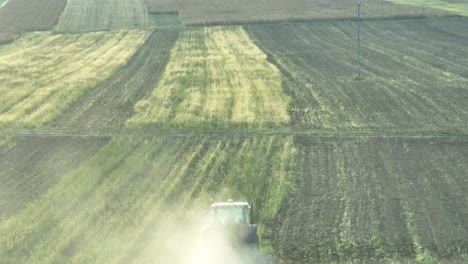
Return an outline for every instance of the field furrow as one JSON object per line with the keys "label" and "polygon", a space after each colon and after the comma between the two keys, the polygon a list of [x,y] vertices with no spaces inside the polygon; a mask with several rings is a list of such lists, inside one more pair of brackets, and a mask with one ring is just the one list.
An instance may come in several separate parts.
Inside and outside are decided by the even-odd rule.
{"label": "field furrow", "polygon": [[468,106],[465,102],[468,98],[468,62],[463,54],[468,53],[468,32],[458,27],[468,21],[464,18],[414,21],[361,22],[361,69],[362,79],[356,79],[358,70],[357,59],[357,23],[292,24],[286,25],[267,25],[249,26],[247,29],[260,47],[269,55],[272,62],[280,69],[286,78],[283,84],[284,90],[293,98],[289,109],[294,126],[303,128],[348,130],[365,129],[466,129],[468,120]]}
{"label": "field furrow", "polygon": [[[41,31],[50,30],[56,23],[67,2],[66,0],[16,0],[12,1],[8,1],[4,3],[0,2],[2,4],[0,10],[0,37],[2,33],[9,32],[9,29],[13,29],[13,32],[30,31]],[[0,45],[2,40],[0,39]]]}
{"label": "field furrow", "polygon": [[468,226],[464,220],[467,216],[468,209],[465,203],[468,197],[462,191],[467,185],[463,175],[466,170],[466,140],[454,139],[443,140],[425,139],[320,139],[303,137],[296,140],[301,171],[294,178],[297,193],[291,196],[284,212],[280,217],[282,225],[277,228],[277,249],[285,263],[305,263],[318,262],[322,263],[351,261],[356,258],[361,261],[373,259],[391,260],[420,259],[432,257],[446,259],[456,258],[466,249]]}
{"label": "field furrow", "polygon": [[136,113],[128,122],[129,127],[226,127],[234,126],[255,127],[282,126],[288,124],[287,106],[289,99],[281,90],[281,79],[280,72],[271,64],[266,61],[266,56],[254,45],[245,31],[241,27],[227,28],[218,28],[199,28],[183,31],[171,52],[171,58],[158,85],[154,89],[152,94],[136,104]]}
{"label": "field furrow", "polygon": [[0,51],[0,92],[2,96],[0,100],[0,126],[17,127],[36,127],[44,125],[58,116],[82,95],[91,90],[100,82],[104,80],[125,64],[144,41],[147,35],[146,31],[116,31],[110,32],[91,33],[79,35],[54,35],[47,33],[32,33],[16,44],[10,45],[22,45],[24,49],[11,49],[7,46],[2,48],[6,50],[5,54]]}

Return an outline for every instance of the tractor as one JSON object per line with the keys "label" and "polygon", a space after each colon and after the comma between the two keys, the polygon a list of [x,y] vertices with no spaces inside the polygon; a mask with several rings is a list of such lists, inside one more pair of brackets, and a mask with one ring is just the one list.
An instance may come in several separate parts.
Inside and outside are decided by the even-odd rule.
{"label": "tractor", "polygon": [[259,245],[259,241],[257,231],[257,227],[254,221],[254,214],[253,205],[246,202],[234,202],[230,200],[227,202],[211,203],[211,224],[205,227],[205,235],[209,238],[214,238],[221,239],[230,246],[236,248],[247,248],[258,249]]}

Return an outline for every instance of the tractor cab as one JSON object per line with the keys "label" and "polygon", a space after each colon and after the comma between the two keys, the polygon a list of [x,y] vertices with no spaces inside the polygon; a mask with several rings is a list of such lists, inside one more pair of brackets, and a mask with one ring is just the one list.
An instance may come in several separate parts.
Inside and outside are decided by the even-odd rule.
{"label": "tractor cab", "polygon": [[211,217],[212,218],[211,225],[206,230],[206,235],[218,235],[218,239],[220,234],[234,246],[245,246],[258,248],[259,244],[257,231],[257,227],[254,222],[253,204],[250,204],[246,202],[234,202],[230,200],[229,202],[213,203],[211,205],[212,212]]}
{"label": "tractor cab", "polygon": [[253,213],[252,206],[245,202],[228,202],[226,203],[214,203],[211,205],[212,211],[213,222],[224,225],[235,224],[240,224],[253,225]]}

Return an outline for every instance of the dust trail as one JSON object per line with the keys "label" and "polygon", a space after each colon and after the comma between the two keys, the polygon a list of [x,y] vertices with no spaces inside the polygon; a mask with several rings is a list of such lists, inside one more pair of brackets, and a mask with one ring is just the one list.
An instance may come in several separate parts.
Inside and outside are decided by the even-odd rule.
{"label": "dust trail", "polygon": [[[243,247],[233,247],[227,232],[222,231],[208,235],[206,230],[211,223],[210,217],[206,215],[193,217],[189,221],[181,223],[177,219],[166,214],[167,218],[158,224],[153,233],[152,241],[147,245],[150,250],[143,259],[152,263],[198,264],[261,264],[274,263],[271,257],[265,255],[255,248]],[[140,255],[140,259],[137,258],[135,263],[142,260]]]}
{"label": "dust trail", "polygon": [[207,221],[201,221],[198,219],[195,224],[188,224],[184,226],[175,226],[170,228],[171,232],[170,236],[166,237],[166,240],[163,251],[158,253],[156,257],[158,263],[196,264],[243,264],[266,263],[266,259],[257,249],[249,248],[241,248],[233,247],[228,239],[229,235],[224,232],[220,232],[215,235],[207,235],[205,229],[207,225]]}

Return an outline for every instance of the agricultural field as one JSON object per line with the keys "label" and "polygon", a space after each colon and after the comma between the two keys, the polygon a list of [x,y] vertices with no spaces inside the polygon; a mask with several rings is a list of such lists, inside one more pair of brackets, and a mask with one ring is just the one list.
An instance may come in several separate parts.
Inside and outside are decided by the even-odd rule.
{"label": "agricultural field", "polygon": [[[164,137],[117,138],[110,141],[95,154],[76,168],[72,168],[40,197],[16,214],[0,222],[0,253],[3,263],[49,263],[54,262],[83,263],[118,263],[159,263],[158,259],[178,257],[183,241],[170,245],[166,243],[171,239],[165,232],[174,230],[170,223],[177,224],[178,230],[199,210],[194,208],[206,208],[209,197],[214,194],[220,199],[234,198],[250,200],[262,205],[258,215],[261,222],[272,222],[287,192],[296,151],[292,137],[233,137],[220,139],[203,137],[198,138]],[[50,150],[51,155],[60,155],[60,151]],[[261,234],[269,233],[262,224]],[[6,196],[7,204],[14,197]],[[43,138],[53,144],[54,139]],[[15,185],[9,189],[16,192]],[[39,152],[30,155],[40,156]],[[31,180],[32,188],[36,185]],[[5,167],[3,161],[0,166]]]}
{"label": "agricultural field", "polygon": [[[210,196],[221,202],[231,199],[255,203],[261,252],[274,255],[280,263],[468,263],[468,101],[468,19],[463,17],[466,0],[432,0],[416,6],[401,0],[362,1],[362,21],[356,21],[356,1],[337,0],[252,0],[66,0],[40,0],[25,8],[6,9],[30,3],[26,0],[13,0],[0,9],[0,169],[0,263],[162,263],[195,264],[184,260],[193,252],[202,228],[206,225]],[[357,31],[359,26],[361,76],[357,77]],[[15,25],[3,20],[23,12]],[[253,264],[229,259],[224,264]],[[217,252],[218,246],[209,244],[208,251]]]}
{"label": "agricultural field", "polygon": [[466,176],[468,151],[468,138],[439,139],[435,138],[319,138],[297,137],[295,141],[298,151],[294,180],[295,194],[289,195],[290,199],[278,218],[281,225],[277,226],[274,241],[280,257],[286,263],[368,263],[412,263],[411,259],[420,263],[466,263],[468,242],[468,205],[468,180]]}
{"label": "agricultural field", "polygon": [[412,1],[404,0],[387,0],[398,4],[404,4],[416,6],[435,8],[452,12],[456,13],[461,15],[468,16],[468,1],[466,0],[415,0],[410,0]]}
{"label": "agricultural field", "polygon": [[15,0],[13,1],[9,1],[4,3],[0,2],[1,6],[0,11],[0,30],[5,27],[6,28],[11,27],[18,31],[43,31],[51,29],[55,24],[62,11],[66,4],[67,0]]}
{"label": "agricultural field", "polygon": [[160,15],[161,14],[178,14],[177,8],[176,7],[177,5],[175,0],[144,0],[145,5],[147,9],[150,14],[156,14]]}
{"label": "agricultural field", "polygon": [[144,28],[156,25],[152,19],[154,18],[148,14],[143,1],[137,0],[117,0],[107,1],[85,0],[68,0],[64,11],[60,18],[55,30],[59,32],[82,32],[104,30],[126,29],[139,28]]}
{"label": "agricultural field", "polygon": [[111,76],[81,97],[62,114],[53,121],[51,126],[60,129],[84,130],[91,131],[121,129],[125,127],[125,123],[134,113],[134,105],[152,92],[155,84],[157,84],[166,66],[170,56],[170,51],[178,37],[180,31],[168,29],[170,30],[156,30],[147,38],[145,42],[129,60],[124,67],[120,68]]}
{"label": "agricultural field", "polygon": [[282,91],[280,71],[266,60],[266,55],[253,43],[244,29],[240,27],[224,28],[212,27],[189,29],[181,32],[180,36],[171,52],[170,60],[158,84],[150,96],[138,102],[135,107],[137,113],[126,123],[130,127],[167,127],[186,128],[271,127],[287,125],[289,121],[287,110],[289,99]]}
{"label": "agricultural field", "polygon": [[386,130],[408,131],[415,130],[461,130],[466,131],[468,122],[468,61],[465,56],[468,52],[468,20],[464,18],[453,18],[449,19],[431,19],[400,21],[375,21],[361,22],[361,80],[356,79],[358,73],[357,58],[357,22],[312,23],[273,25],[251,25],[246,27],[252,38],[268,55],[269,59],[281,70],[283,77],[283,89],[292,99],[289,110],[294,127],[307,129],[347,131],[358,130],[373,131]]}
{"label": "agricultural field", "polygon": [[[7,213],[0,222],[0,255],[5,263],[49,263],[54,262],[83,263],[177,263],[190,248],[194,235],[193,227],[200,229],[208,199],[213,196],[222,201],[230,198],[253,201],[256,205],[263,251],[273,252],[284,263],[321,263],[363,261],[386,263],[440,260],[444,263],[464,263],[468,240],[467,180],[465,176],[468,155],[466,138],[392,138],[372,137],[348,138],[332,137],[235,135],[185,137],[172,135],[105,138],[74,138],[66,137],[16,138],[11,154],[3,154],[0,164],[2,179],[8,179],[13,170],[22,184],[10,178],[0,208]],[[32,195],[35,199],[20,196],[25,194]],[[27,154],[21,151],[34,150]]]}
{"label": "agricultural field", "polygon": [[0,28],[0,45],[7,44],[8,44],[14,41],[17,36],[16,30],[14,28],[10,27],[4,27]]}
{"label": "agricultural field", "polygon": [[[357,11],[357,1],[335,0],[317,0],[313,1],[301,0],[291,0],[287,1],[279,0],[258,0],[254,1],[250,0],[180,0],[174,1],[165,0],[159,4],[165,3],[172,4],[178,12],[184,25],[206,25],[237,24],[271,22],[299,21],[310,20],[332,20],[355,19]],[[367,19],[378,18],[412,17],[442,15],[453,14],[455,13],[430,7],[404,6],[383,0],[363,0],[362,3],[362,17]],[[156,0],[150,0],[154,3]]]}
{"label": "agricultural field", "polygon": [[0,179],[2,183],[0,186],[0,222],[10,217],[32,201],[39,197],[58,181],[63,175],[71,169],[78,166],[96,152],[110,139],[106,138],[91,138],[87,139],[68,137],[47,138],[35,137],[26,137],[22,138],[14,137],[4,137],[0,136]]}
{"label": "agricultural field", "polygon": [[0,109],[0,127],[41,127],[56,118],[81,96],[96,87],[97,83],[112,75],[118,68],[122,67],[143,43],[149,32],[133,30],[129,31],[100,32],[77,35],[59,35],[48,33],[30,33],[14,43],[0,47]]}

